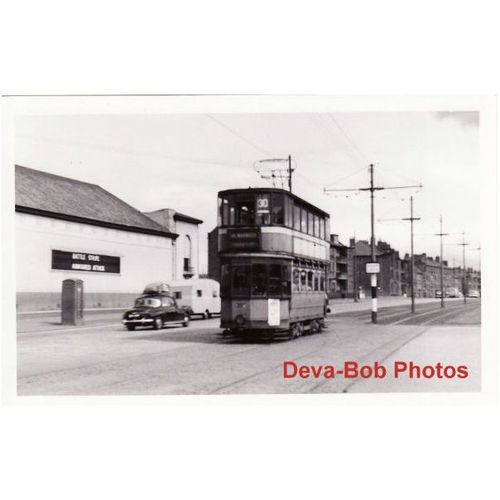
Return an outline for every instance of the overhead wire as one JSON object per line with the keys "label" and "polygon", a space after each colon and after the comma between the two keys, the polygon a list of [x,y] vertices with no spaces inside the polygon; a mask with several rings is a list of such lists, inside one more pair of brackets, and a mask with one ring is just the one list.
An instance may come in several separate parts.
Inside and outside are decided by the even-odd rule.
{"label": "overhead wire", "polygon": [[[323,120],[325,113],[317,113],[310,116],[309,117],[310,120],[329,142],[333,141],[332,140],[332,135],[333,129],[330,125],[330,121]],[[359,163],[360,159],[359,156],[352,156],[352,147],[347,149],[347,153],[355,163]],[[333,144],[336,146],[338,144]]]}
{"label": "overhead wire", "polygon": [[331,113],[327,113],[327,116],[333,121],[344,136],[346,140],[350,145],[357,153],[367,164],[370,163],[370,162],[366,156],[363,152],[354,142],[346,131],[340,124],[338,120]]}
{"label": "overhead wire", "polygon": [[272,154],[257,145],[242,135],[238,132],[221,121],[217,119],[212,115],[206,113],[205,117],[206,116],[225,129],[240,139],[260,152],[268,156],[272,156]]}

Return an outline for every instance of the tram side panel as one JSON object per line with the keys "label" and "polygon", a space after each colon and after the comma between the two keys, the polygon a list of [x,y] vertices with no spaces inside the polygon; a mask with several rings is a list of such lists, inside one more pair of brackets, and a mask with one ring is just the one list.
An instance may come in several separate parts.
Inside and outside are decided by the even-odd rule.
{"label": "tram side panel", "polygon": [[[288,329],[290,322],[290,299],[270,299],[275,302],[270,304],[269,299],[253,299],[227,299],[222,301],[222,306],[221,327],[234,329],[263,330],[273,330]],[[276,310],[276,301],[279,301],[279,319],[271,317]]]}
{"label": "tram side panel", "polygon": [[324,292],[312,293],[305,292],[307,293],[293,292],[291,299],[290,322],[302,322],[314,319],[320,319],[324,318],[325,306],[325,297]]}

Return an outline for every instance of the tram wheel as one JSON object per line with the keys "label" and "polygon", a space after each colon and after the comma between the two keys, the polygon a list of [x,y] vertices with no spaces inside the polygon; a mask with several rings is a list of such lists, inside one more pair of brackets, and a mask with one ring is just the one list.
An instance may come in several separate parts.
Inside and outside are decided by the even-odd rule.
{"label": "tram wheel", "polygon": [[310,332],[313,334],[318,333],[320,330],[320,326],[318,321],[316,320],[312,320],[311,323],[310,328]]}
{"label": "tram wheel", "polygon": [[298,322],[299,335],[298,335],[299,337],[304,335],[305,334],[304,323],[300,322],[299,324]]}
{"label": "tram wheel", "polygon": [[298,323],[295,323],[291,325],[290,329],[289,338],[292,340],[297,338],[301,336],[300,328]]}

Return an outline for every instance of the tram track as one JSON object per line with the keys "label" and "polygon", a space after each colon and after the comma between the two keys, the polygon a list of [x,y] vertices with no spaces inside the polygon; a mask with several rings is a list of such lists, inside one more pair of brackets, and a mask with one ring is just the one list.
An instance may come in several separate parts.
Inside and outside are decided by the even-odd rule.
{"label": "tram track", "polygon": [[[272,366],[233,381],[227,384],[218,387],[209,393],[211,394],[216,394],[223,390],[229,388],[258,377],[266,373],[274,371],[282,366],[283,362],[281,361],[280,363],[274,364]],[[328,339],[325,339],[320,347],[314,349],[294,358],[294,360],[298,360],[309,357],[319,352],[323,351],[328,344]],[[341,346],[346,344],[352,340],[350,337],[346,337],[341,342],[336,344],[336,346]],[[328,336],[328,333],[320,333],[318,334],[314,334],[310,336],[311,338],[315,336]],[[289,341],[295,344],[297,340],[293,341]]]}
{"label": "tram track", "polygon": [[[456,315],[456,309],[464,309],[461,304],[450,309],[442,310],[443,309],[428,311],[417,316],[424,316],[430,313],[436,314],[436,316],[420,324],[424,328],[415,334],[406,339],[403,343],[397,345],[382,357],[377,359],[378,363],[382,363],[394,354],[414,340],[426,333],[434,323],[450,316]],[[359,363],[369,360],[373,354],[392,343],[399,341],[399,340],[406,335],[404,334],[396,339],[393,339],[384,344],[373,349],[355,361]],[[341,392],[346,393],[357,383],[361,380],[359,377],[347,383]],[[330,380],[322,380],[316,384],[314,387],[306,392],[312,392],[328,383]],[[473,303],[466,309],[473,309],[478,305]],[[402,320],[397,322],[391,324],[393,325],[398,325],[402,324]],[[416,316],[408,318],[411,319],[418,317]]]}

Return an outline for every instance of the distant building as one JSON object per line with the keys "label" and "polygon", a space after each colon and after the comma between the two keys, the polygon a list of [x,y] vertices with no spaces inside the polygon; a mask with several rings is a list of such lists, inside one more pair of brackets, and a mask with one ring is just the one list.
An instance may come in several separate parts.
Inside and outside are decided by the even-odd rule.
{"label": "distant building", "polygon": [[[415,270],[415,297],[435,297],[441,291],[441,267],[443,271],[443,287],[446,294],[446,289],[455,289],[461,292],[463,291],[463,268],[459,266],[449,267],[447,260],[443,260],[442,267],[439,255],[434,258],[422,253],[414,256]],[[481,273],[469,267],[466,273],[465,289],[466,293],[472,290],[481,291]],[[403,289],[410,295],[411,281],[410,256],[406,253],[402,262],[403,278]]]}
{"label": "distant building", "polygon": [[346,298],[349,292],[348,281],[348,254],[349,248],[340,242],[337,234],[330,234],[330,266],[328,274],[328,279],[329,283],[328,290],[328,294],[330,298]]}
{"label": "distant building", "polygon": [[[376,260],[380,265],[380,272],[377,277],[377,286],[380,295],[390,295],[395,296],[402,295],[402,270],[401,261],[398,251],[394,249],[387,243],[383,241],[377,242],[375,250]],[[371,279],[370,275],[366,273],[366,264],[372,261],[371,252],[371,247],[368,241],[364,240],[355,241],[351,239],[350,246],[352,249],[349,253],[349,259],[352,263],[352,277],[351,282],[356,281],[356,286],[358,293],[363,292],[366,296],[370,296],[371,286]]]}

